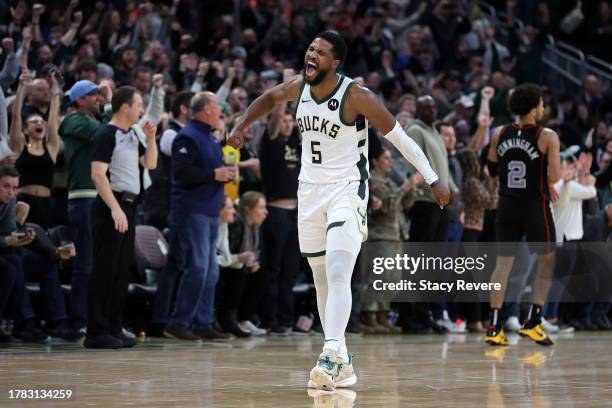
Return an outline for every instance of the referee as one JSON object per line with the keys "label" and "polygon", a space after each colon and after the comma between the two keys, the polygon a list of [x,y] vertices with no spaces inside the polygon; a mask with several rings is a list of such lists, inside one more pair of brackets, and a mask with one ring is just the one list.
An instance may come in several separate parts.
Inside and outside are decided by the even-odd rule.
{"label": "referee", "polygon": [[132,126],[137,124],[144,113],[142,96],[133,87],[125,86],[118,89],[113,96],[111,101],[113,116],[109,124],[99,127],[94,138],[92,153],[92,178],[98,194],[92,210],[93,252],[93,267],[90,282],[89,313],[86,339],[83,344],[87,348],[111,349],[135,346],[135,340],[123,336],[122,331],[124,299],[127,291],[129,274],[134,249],[135,227],[134,222],[136,197],[140,191],[140,181],[139,164],[148,169],[155,169],[157,161],[156,128],[152,123],[146,123],[143,127],[147,140],[146,150],[139,140]]}

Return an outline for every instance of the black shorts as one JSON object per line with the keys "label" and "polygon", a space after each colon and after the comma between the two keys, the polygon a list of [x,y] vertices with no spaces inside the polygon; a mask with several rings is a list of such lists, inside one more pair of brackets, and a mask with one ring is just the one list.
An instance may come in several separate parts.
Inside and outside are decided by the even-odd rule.
{"label": "black shorts", "polygon": [[[505,196],[499,196],[496,217],[496,234],[497,242],[506,243],[519,243],[525,235],[531,253],[547,254],[553,251],[555,247],[556,233],[549,200],[540,198],[528,200]],[[498,247],[498,254],[504,256],[514,255],[515,246],[503,244]]]}

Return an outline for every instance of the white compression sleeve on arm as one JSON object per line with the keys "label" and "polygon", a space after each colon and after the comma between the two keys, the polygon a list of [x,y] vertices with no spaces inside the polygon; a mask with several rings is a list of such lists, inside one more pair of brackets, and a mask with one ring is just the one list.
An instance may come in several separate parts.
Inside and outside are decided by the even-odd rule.
{"label": "white compression sleeve on arm", "polygon": [[426,182],[430,185],[439,179],[438,176],[431,167],[430,163],[422,150],[417,143],[412,140],[404,131],[398,121],[396,121],[395,127],[388,133],[385,136],[402,154],[421,174],[424,178]]}

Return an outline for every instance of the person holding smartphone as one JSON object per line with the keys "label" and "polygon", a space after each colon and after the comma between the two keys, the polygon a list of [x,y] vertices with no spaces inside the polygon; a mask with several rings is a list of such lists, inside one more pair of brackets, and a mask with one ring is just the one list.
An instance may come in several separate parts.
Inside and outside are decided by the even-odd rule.
{"label": "person holding smartphone", "polygon": [[[18,232],[18,225],[24,223],[29,211],[29,206],[22,202],[18,202],[16,198],[19,181],[19,173],[12,166],[2,165],[0,169],[0,317],[6,308],[10,309],[14,315],[14,322],[12,337],[22,342],[43,343],[48,340],[47,334],[42,331],[36,318],[25,287],[23,268],[20,255],[16,253],[16,249],[31,244],[36,235],[32,232]],[[0,334],[0,342],[5,343],[11,341],[11,336],[5,336]]]}

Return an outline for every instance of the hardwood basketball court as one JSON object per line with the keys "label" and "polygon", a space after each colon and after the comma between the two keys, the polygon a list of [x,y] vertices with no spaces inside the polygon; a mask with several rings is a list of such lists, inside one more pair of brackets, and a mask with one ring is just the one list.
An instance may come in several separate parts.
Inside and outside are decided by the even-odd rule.
{"label": "hardwood basketball court", "polygon": [[[187,343],[174,340],[146,339],[131,350],[113,351],[86,351],[78,345],[56,343],[46,346],[26,345],[0,349],[0,406],[84,407],[89,406],[117,407],[121,406],[160,407],[370,407],[546,407],[603,407],[612,405],[612,332],[575,333],[558,339],[554,347],[544,348],[510,334],[511,347],[493,348],[482,343],[482,337],[474,335],[422,336],[409,335],[348,337],[349,351],[354,354],[358,385],[351,390],[333,393],[309,393],[306,387],[308,375],[320,350],[321,338],[315,335],[283,338],[257,338],[220,343]],[[9,400],[8,389],[52,389],[71,388],[75,393],[72,399],[63,401]]]}

